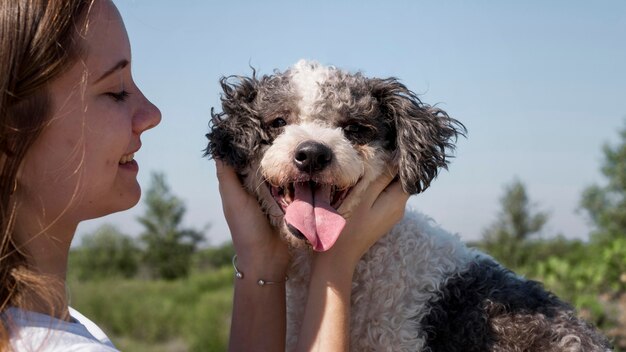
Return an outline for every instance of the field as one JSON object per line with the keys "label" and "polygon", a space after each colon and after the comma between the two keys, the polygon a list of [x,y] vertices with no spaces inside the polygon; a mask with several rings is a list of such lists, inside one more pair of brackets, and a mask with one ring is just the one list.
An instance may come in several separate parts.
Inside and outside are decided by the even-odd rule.
{"label": "field", "polygon": [[148,352],[225,351],[227,347],[228,332],[230,323],[232,288],[232,268],[225,267],[221,269],[201,274],[194,273],[187,278],[172,281],[129,279],[107,279],[95,281],[81,282],[74,280],[70,281],[71,305],[100,325],[121,351]]}
{"label": "field", "polygon": [[[71,305],[99,324],[111,338],[116,346],[122,351],[157,352],[226,351],[230,322],[232,290],[232,266],[223,266],[222,268],[201,273],[194,272],[187,278],[170,281],[133,279],[109,279],[81,282],[76,279],[70,280],[71,298]],[[545,277],[548,288],[575,303],[583,316],[601,327],[616,343],[617,351],[623,350],[626,334],[626,295],[590,294],[578,294],[571,288],[585,283],[559,281],[551,274]],[[566,271],[572,268],[561,268]]]}

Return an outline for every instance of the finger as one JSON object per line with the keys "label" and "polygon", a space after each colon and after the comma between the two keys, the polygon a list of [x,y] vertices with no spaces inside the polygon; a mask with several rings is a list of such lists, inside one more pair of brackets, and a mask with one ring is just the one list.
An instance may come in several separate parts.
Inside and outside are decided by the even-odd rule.
{"label": "finger", "polygon": [[400,204],[406,204],[411,194],[406,193],[403,189],[400,180],[394,180],[382,191],[380,195],[377,199],[375,203],[382,202],[387,202],[391,201]]}
{"label": "finger", "polygon": [[379,196],[388,186],[393,180],[395,177],[397,175],[388,171],[384,171],[381,175],[376,178],[369,186],[363,201],[368,203],[370,206],[374,203]]}
{"label": "finger", "polygon": [[385,214],[385,221],[390,221],[394,223],[400,220],[404,215],[405,209],[410,195],[403,190],[400,180],[395,180],[381,193],[372,206],[371,210],[377,213]]}
{"label": "finger", "polygon": [[219,181],[220,179],[220,182],[222,178],[227,178],[231,176],[232,174],[236,174],[233,168],[221,160],[217,159],[214,159],[216,167],[216,173]]}
{"label": "finger", "polygon": [[226,195],[242,195],[245,191],[235,171],[232,167],[220,160],[215,160],[216,168],[216,174],[218,179],[220,195],[222,196],[222,198]]}
{"label": "finger", "polygon": [[224,186],[228,188],[231,188],[235,186],[241,187],[241,183],[234,169],[234,168],[220,160],[215,160],[216,168],[216,173],[220,186]]}

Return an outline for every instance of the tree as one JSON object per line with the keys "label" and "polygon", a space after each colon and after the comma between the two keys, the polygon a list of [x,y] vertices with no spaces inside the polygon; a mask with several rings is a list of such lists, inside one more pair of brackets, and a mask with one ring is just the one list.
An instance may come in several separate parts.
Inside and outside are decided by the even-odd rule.
{"label": "tree", "polygon": [[145,228],[141,238],[146,246],[144,258],[145,263],[151,270],[154,275],[166,279],[174,279],[187,276],[190,269],[192,257],[198,246],[204,237],[201,231],[182,227],[182,222],[186,209],[182,201],[172,194],[165,180],[165,176],[161,173],[153,173],[151,183],[145,197],[146,213],[137,219]]}
{"label": "tree", "polygon": [[591,242],[593,246],[589,251],[594,254],[594,267],[599,267],[594,276],[606,284],[600,287],[605,291],[622,292],[626,291],[626,145],[626,125],[619,133],[620,139],[618,144],[612,146],[608,144],[603,145],[604,160],[601,168],[601,172],[607,180],[605,186],[595,185],[590,186],[584,190],[581,200],[581,207],[587,212],[595,227],[591,235]]}
{"label": "tree", "polygon": [[132,277],[137,273],[140,253],[139,249],[134,243],[131,237],[122,233],[113,225],[105,224],[100,227],[92,233],[84,236],[81,241],[81,245],[77,248],[72,250],[70,267],[80,280],[100,279],[114,277],[123,277],[128,278]]}
{"label": "tree", "polygon": [[548,217],[547,213],[535,211],[528,197],[524,184],[520,180],[515,180],[510,184],[505,187],[505,193],[500,201],[502,208],[496,221],[483,232],[483,238],[482,245],[486,251],[504,264],[511,267],[517,267],[527,262],[529,254],[529,241],[533,235],[539,233],[547,221]]}
{"label": "tree", "polygon": [[581,201],[581,207],[587,212],[595,226],[595,230],[592,234],[592,239],[599,242],[605,243],[626,235],[626,126],[620,133],[620,143],[614,146],[606,144],[603,148],[604,160],[601,171],[607,181],[606,186],[592,185],[584,190]]}

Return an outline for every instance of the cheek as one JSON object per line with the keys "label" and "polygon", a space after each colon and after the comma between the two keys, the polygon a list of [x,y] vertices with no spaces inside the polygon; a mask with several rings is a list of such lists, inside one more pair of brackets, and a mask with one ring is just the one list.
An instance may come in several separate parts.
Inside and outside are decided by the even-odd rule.
{"label": "cheek", "polygon": [[119,162],[121,157],[125,152],[129,145],[129,134],[118,130],[117,132],[100,130],[100,132],[87,134],[83,147],[85,151],[83,163],[83,171],[87,180],[96,184],[110,184],[115,179],[119,169]]}
{"label": "cheek", "polygon": [[62,182],[67,179],[78,173],[82,167],[84,155],[85,155],[84,144],[85,139],[77,128],[60,124],[51,125],[42,133],[29,150],[23,164],[24,176],[34,180],[38,179],[47,180],[47,182]]}
{"label": "cheek", "polygon": [[[120,121],[115,124],[109,116],[92,114],[86,119],[81,115],[66,115],[63,120],[54,120],[34,144],[24,165],[24,176],[33,188],[48,192],[76,194],[90,198],[96,197],[113,184],[117,175],[119,159],[129,144],[131,129]],[[49,187],[52,183],[56,187]]]}
{"label": "cheek", "polygon": [[88,155],[91,156],[100,163],[104,165],[113,166],[117,165],[121,156],[127,151],[130,146],[132,135],[132,120],[129,113],[122,111],[115,111],[115,109],[111,109],[105,113],[93,114],[85,127],[84,131],[85,139],[84,144]]}
{"label": "cheek", "polygon": [[32,216],[41,216],[37,213],[44,214],[40,221],[47,221],[45,217],[55,218],[63,212],[69,210],[71,206],[77,202],[83,192],[83,186],[85,178],[83,174],[82,152],[81,148],[72,146],[69,138],[52,138],[53,134],[45,133],[31,148],[23,162],[18,178],[19,182],[19,188],[20,202],[25,204],[25,208],[33,212]]}

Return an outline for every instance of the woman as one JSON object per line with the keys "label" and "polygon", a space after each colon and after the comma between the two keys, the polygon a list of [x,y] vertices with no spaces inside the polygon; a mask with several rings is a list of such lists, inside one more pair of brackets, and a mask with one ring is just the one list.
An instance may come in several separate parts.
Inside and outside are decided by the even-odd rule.
{"label": "woman", "polygon": [[133,155],[141,147],[140,134],[158,124],[161,118],[159,110],[143,96],[131,78],[129,41],[117,8],[109,1],[66,0],[61,1],[27,0],[2,0],[0,12],[0,66],[2,171],[0,184],[2,229],[0,256],[0,307],[3,313],[3,324],[0,330],[0,350],[5,351],[11,345],[17,351],[59,350],[64,351],[82,349],[92,344],[103,346],[89,350],[110,351],[113,347],[102,334],[103,345],[95,338],[100,332],[90,332],[76,320],[82,317],[69,311],[66,296],[65,280],[69,248],[79,222],[130,208],[139,201],[140,188],[136,178],[139,169]]}
{"label": "woman", "polygon": [[[138,165],[133,156],[141,148],[140,135],[160,122],[160,112],[141,92],[132,80],[130,47],[127,34],[118,11],[110,0],[0,0],[0,314],[0,351],[116,351],[104,333],[94,324],[68,306],[65,284],[69,248],[79,222],[130,208],[139,201],[140,189],[137,180]],[[353,269],[362,253],[401,216],[407,197],[395,182],[386,188],[392,176],[379,179],[372,194],[348,222],[341,238],[331,251],[318,255],[315,262],[307,311],[301,334],[301,349],[343,350],[347,346],[350,282]],[[239,258],[239,267],[249,277],[283,277],[289,259],[286,249],[276,236],[254,200],[244,192],[234,172],[218,161],[218,175],[225,213]],[[284,284],[261,287],[245,279],[236,281],[230,350],[284,350],[285,323]],[[234,208],[239,216],[235,222]]]}

